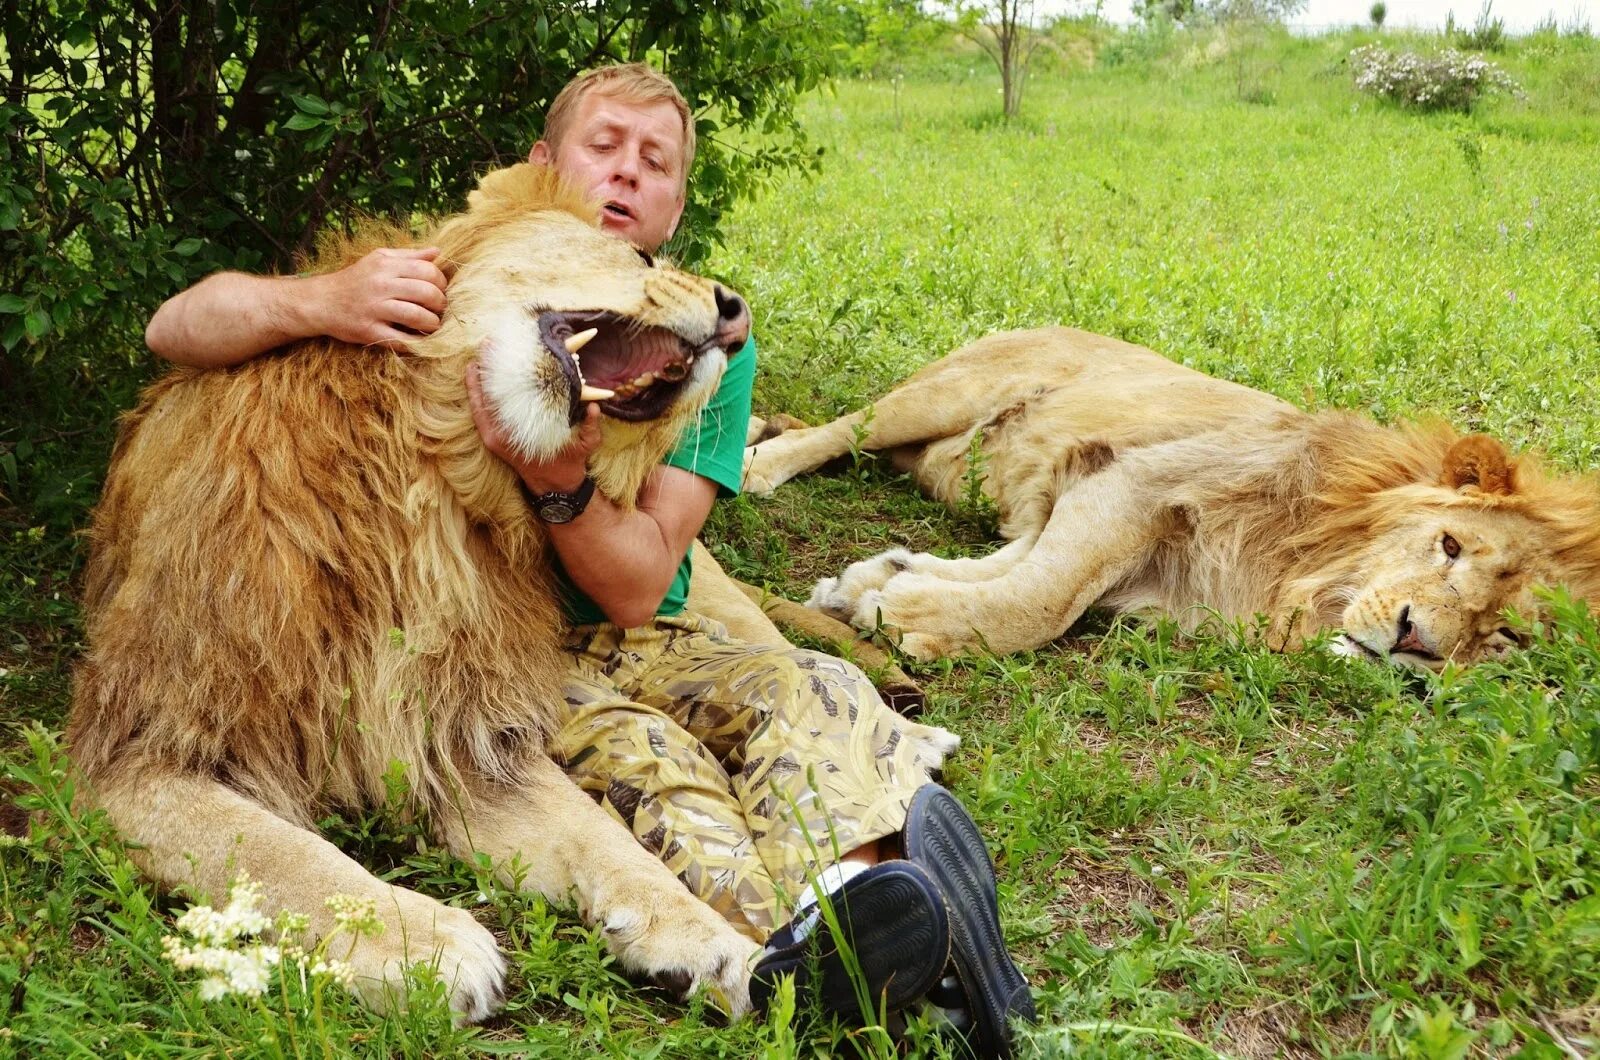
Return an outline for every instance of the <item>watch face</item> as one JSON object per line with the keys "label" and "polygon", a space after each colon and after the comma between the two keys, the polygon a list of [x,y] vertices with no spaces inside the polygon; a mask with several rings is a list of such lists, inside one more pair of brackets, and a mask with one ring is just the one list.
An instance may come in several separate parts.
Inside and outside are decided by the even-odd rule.
{"label": "watch face", "polygon": [[576,515],[576,505],[566,498],[545,498],[540,501],[537,512],[541,519],[550,523],[563,523],[570,522]]}

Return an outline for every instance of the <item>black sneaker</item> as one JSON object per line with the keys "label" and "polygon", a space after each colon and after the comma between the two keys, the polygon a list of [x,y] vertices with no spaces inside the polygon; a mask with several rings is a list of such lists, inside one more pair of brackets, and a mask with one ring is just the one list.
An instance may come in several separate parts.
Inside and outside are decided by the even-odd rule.
{"label": "black sneaker", "polygon": [[996,882],[991,861],[976,825],[954,795],[932,783],[918,790],[909,806],[904,834],[906,859],[925,868],[940,888],[949,907],[952,964],[965,999],[970,1028],[966,1030],[969,1045],[978,1056],[1006,1058],[1013,1054],[1010,1026],[1012,1020],[1034,1021],[1036,1014],[1028,984],[1009,956],[1000,927]]}
{"label": "black sneaker", "polygon": [[844,940],[858,965],[874,1010],[862,1014],[860,995],[822,910],[812,905],[773,935],[753,971],[750,988],[752,1007],[765,1012],[780,975],[793,974],[798,995],[815,988],[823,1010],[855,1020],[875,1019],[878,1005],[894,1012],[923,996],[937,981],[949,961],[951,946],[950,922],[939,887],[925,870],[909,861],[892,860],[866,868],[828,895]]}

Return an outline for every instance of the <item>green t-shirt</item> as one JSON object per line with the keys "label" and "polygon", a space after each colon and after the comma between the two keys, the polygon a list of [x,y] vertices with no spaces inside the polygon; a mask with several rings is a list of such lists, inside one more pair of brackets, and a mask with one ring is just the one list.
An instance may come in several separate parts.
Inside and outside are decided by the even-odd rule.
{"label": "green t-shirt", "polygon": [[[742,482],[745,441],[752,405],[752,391],[757,359],[754,337],[730,358],[717,389],[697,420],[689,424],[673,449],[666,456],[663,463],[695,473],[718,484],[718,497],[737,496]],[[557,571],[567,618],[575,626],[609,621],[597,604],[571,582],[557,560]],[[690,556],[686,553],[656,614],[677,615],[685,609],[692,570]]]}

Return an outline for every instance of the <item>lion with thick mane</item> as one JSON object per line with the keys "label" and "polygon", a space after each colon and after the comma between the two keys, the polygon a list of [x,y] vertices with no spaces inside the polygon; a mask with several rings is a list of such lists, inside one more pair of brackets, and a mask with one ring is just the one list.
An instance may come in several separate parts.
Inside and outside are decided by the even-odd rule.
{"label": "lion with thick mane", "polygon": [[1333,644],[1347,654],[1428,670],[1495,657],[1517,646],[1526,634],[1506,613],[1539,618],[1542,603],[1535,586],[1565,584],[1579,598],[1600,602],[1600,493],[1593,478],[1553,476],[1484,435],[1461,436],[1439,421],[1387,427],[1346,411],[1305,412],[1270,395],[1185,368],[1141,347],[1071,328],[992,334],[928,366],[871,406],[820,427],[790,429],[769,437],[753,422],[744,488],[761,493],[856,448],[886,451],[928,494],[954,507],[961,503],[970,473],[980,473],[1008,544],[984,558],[953,560],[893,549],[817,583],[810,604],[861,629],[887,628],[911,656],[927,659],[984,647],[1000,653],[1032,649],[1061,636],[1090,606],[1169,613],[1192,627],[1214,614],[1238,621],[1265,614],[1273,644],[1292,648],[1320,630],[1341,630]]}
{"label": "lion with thick mane", "polygon": [[[339,893],[373,900],[386,930],[360,939],[349,957],[360,993],[379,1007],[399,1004],[407,965],[435,961],[461,1018],[481,1019],[501,997],[506,967],[492,935],[466,912],[378,879],[313,831],[323,814],[383,803],[392,762],[404,765],[414,809],[425,812],[437,842],[463,858],[487,854],[507,881],[577,905],[628,969],[688,988],[714,986],[736,1013],[746,1007],[751,942],[739,935],[564,775],[542,750],[560,701],[562,620],[545,537],[509,468],[485,451],[469,412],[464,372],[479,357],[484,394],[505,431],[525,453],[548,456],[567,442],[587,400],[607,413],[590,467],[599,489],[619,505],[631,505],[643,480],[714,390],[728,355],[743,342],[742,303],[724,287],[660,264],[596,227],[597,210],[540,168],[522,164],[487,175],[463,212],[428,233],[451,279],[449,315],[407,354],[365,352],[332,340],[307,341],[228,371],[175,370],[151,386],[123,421],[94,523],[84,602],[89,646],[77,677],[69,737],[74,761],[143,869],[161,883],[220,898],[239,872],[258,883],[266,907],[308,913],[313,936],[333,927],[322,899]],[[414,242],[407,233],[375,225],[326,246],[317,267],[336,268],[375,246]]]}

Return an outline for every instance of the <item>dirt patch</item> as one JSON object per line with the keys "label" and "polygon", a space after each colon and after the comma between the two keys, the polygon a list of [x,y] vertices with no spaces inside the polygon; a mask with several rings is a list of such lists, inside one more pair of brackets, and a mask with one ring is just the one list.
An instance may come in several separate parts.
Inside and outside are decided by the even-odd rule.
{"label": "dirt patch", "polygon": [[1127,868],[1115,865],[1087,864],[1064,865],[1048,876],[1049,885],[1057,896],[1046,907],[1058,929],[1075,926],[1096,946],[1107,947],[1139,930],[1128,911],[1136,901],[1155,912],[1171,912],[1166,898],[1147,880]]}

